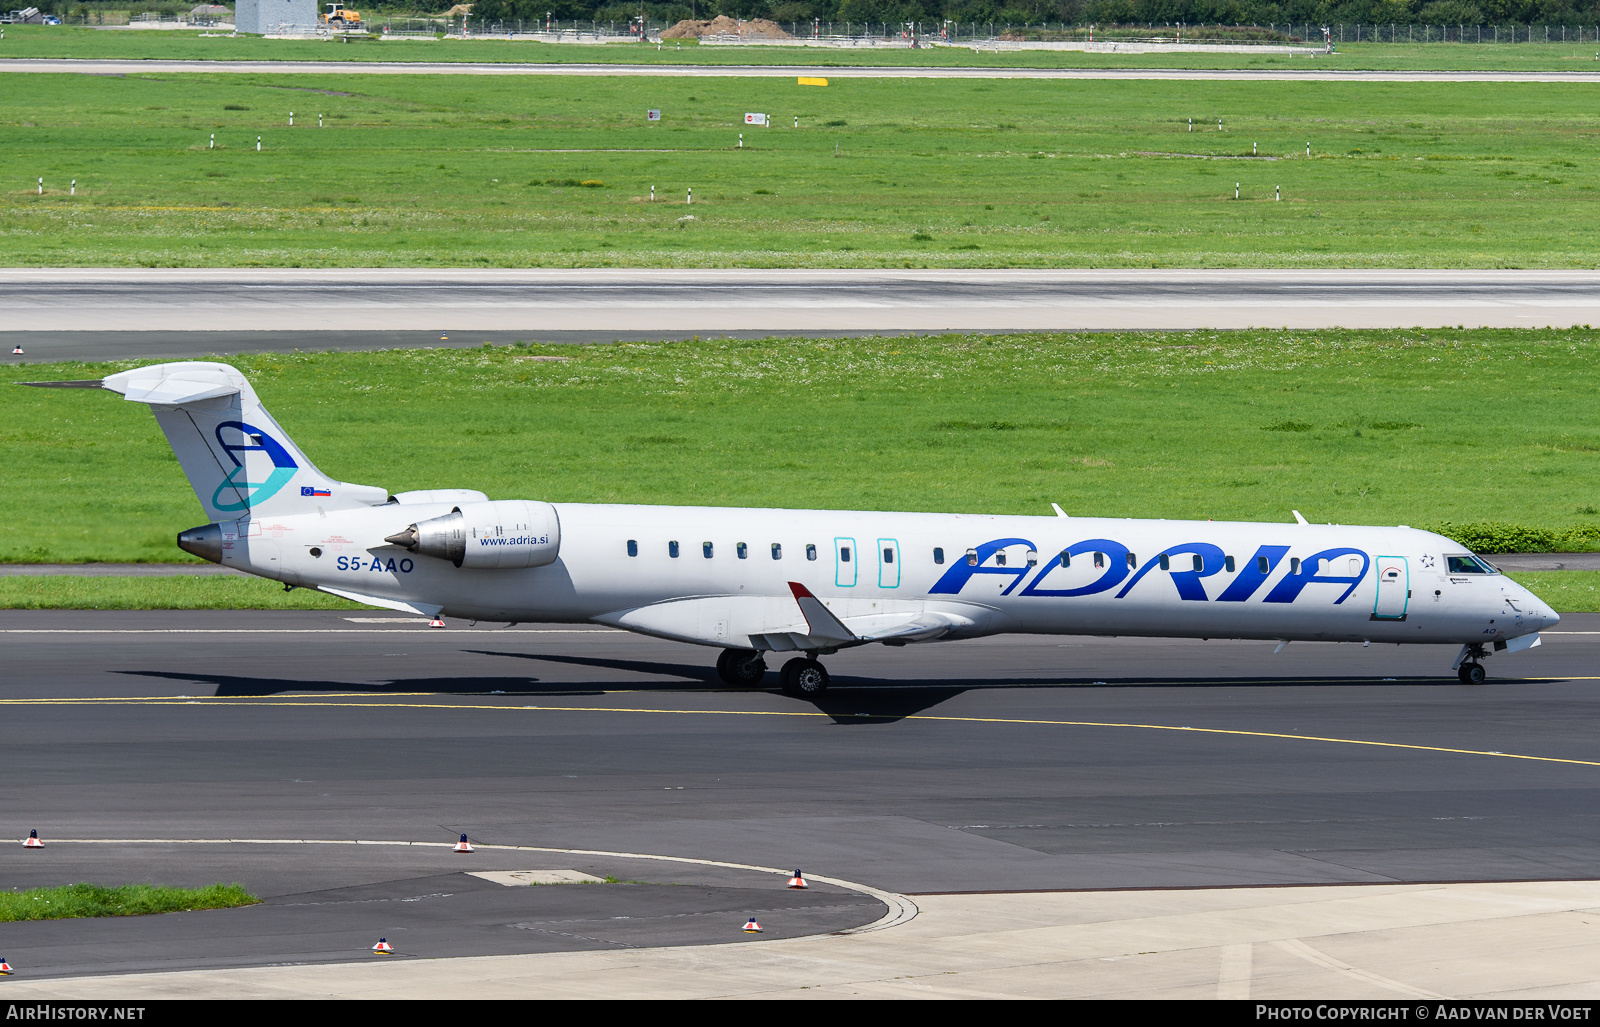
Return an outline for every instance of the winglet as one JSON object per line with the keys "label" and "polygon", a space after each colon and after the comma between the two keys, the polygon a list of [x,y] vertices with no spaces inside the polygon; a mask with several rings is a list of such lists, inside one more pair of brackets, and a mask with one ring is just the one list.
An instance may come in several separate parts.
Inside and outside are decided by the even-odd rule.
{"label": "winglet", "polygon": [[833,615],[831,611],[801,583],[790,581],[789,586],[808,625],[809,634],[815,638],[841,642],[853,642],[858,640],[857,636]]}

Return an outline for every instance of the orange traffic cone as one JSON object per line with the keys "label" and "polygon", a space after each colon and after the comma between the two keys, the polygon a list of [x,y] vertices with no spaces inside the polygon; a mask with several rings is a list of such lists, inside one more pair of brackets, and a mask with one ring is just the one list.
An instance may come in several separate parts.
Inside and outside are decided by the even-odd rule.
{"label": "orange traffic cone", "polygon": [[467,834],[461,834],[459,840],[454,846],[452,851],[458,853],[472,853],[474,850],[473,846],[469,843]]}
{"label": "orange traffic cone", "polygon": [[742,929],[747,933],[762,933],[763,929],[753,916],[747,922]]}
{"label": "orange traffic cone", "polygon": [[429,626],[431,628],[444,628],[445,624],[441,617],[436,616],[431,619]]}
{"label": "orange traffic cone", "polygon": [[787,887],[791,889],[804,889],[808,888],[808,884],[804,879],[800,870],[796,869],[793,875],[787,883]]}
{"label": "orange traffic cone", "polygon": [[2,958],[0,958],[0,975],[10,975],[14,972],[7,962]]}
{"label": "orange traffic cone", "polygon": [[392,946],[385,939],[380,938],[379,942],[373,947],[372,951],[376,954],[393,954],[394,950]]}
{"label": "orange traffic cone", "polygon": [[24,843],[24,847],[36,849],[44,847],[42,841],[39,839],[37,830],[33,828]]}

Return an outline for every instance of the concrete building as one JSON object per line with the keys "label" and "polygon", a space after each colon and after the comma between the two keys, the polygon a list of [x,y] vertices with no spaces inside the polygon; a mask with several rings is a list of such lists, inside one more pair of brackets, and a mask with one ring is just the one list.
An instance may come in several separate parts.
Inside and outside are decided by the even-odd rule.
{"label": "concrete building", "polygon": [[237,0],[235,14],[236,31],[243,33],[266,34],[298,34],[315,32],[319,23],[317,0]]}

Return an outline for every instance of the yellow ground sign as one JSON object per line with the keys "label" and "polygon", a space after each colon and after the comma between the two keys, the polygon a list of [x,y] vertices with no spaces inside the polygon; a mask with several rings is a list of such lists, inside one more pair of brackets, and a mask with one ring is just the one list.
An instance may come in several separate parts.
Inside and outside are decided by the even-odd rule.
{"label": "yellow ground sign", "polygon": [[798,78],[798,84],[804,86],[822,86],[824,87],[828,85],[828,79],[819,77],[808,77],[802,76]]}

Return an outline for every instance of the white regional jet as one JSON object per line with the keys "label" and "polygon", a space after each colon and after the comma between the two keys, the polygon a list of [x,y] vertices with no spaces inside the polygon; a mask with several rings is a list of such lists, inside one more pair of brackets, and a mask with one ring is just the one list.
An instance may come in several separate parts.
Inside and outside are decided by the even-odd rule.
{"label": "white regional jet", "polygon": [[818,656],[873,642],[892,646],[1012,632],[1461,645],[1455,666],[1463,683],[1484,681],[1483,656],[1538,646],[1538,631],[1560,620],[1546,604],[1447,537],[1410,528],[1282,523],[1105,519],[1021,516],[570,504],[496,499],[464,488],[405,492],[335,481],[320,473],[262,406],[245,376],[226,364],[178,361],[117,373],[100,380],[29,384],[104,388],[151,407],[211,522],[179,533],[176,544],[189,553],[260,576],[377,606],[424,615],[521,622],[591,622],[723,650],[716,665],[723,681],[745,687],[763,681],[766,653],[796,653],[782,668],[782,686],[790,695],[817,696],[830,680]]}

